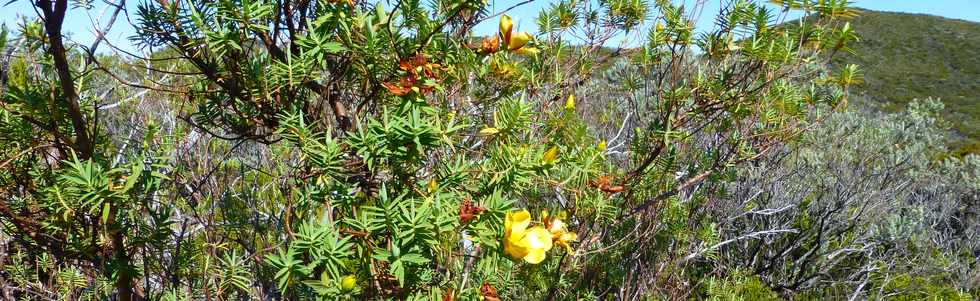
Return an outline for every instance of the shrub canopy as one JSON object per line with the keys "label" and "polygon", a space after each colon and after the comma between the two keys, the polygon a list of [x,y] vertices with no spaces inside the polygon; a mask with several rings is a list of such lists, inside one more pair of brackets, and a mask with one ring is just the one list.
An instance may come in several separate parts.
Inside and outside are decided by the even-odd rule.
{"label": "shrub canopy", "polygon": [[[113,54],[96,51],[104,39],[87,46],[65,40],[61,23],[69,9],[66,0],[34,2],[42,18],[23,21],[17,31],[0,39],[4,55],[0,93],[0,226],[0,284],[10,298],[131,299],[497,299],[687,298],[714,295],[736,283],[757,296],[777,296],[768,288],[793,290],[771,274],[729,270],[716,262],[716,250],[726,245],[718,200],[738,166],[764,158],[848,103],[847,87],[861,82],[856,65],[829,72],[822,63],[857,39],[846,20],[853,14],[845,1],[725,1],[718,13],[663,0],[554,1],[533,19],[515,20],[506,14],[527,2],[494,12],[484,0],[387,1],[199,0],[142,2],[128,14],[138,33],[131,39],[145,54],[125,53],[109,44]],[[482,22],[500,23],[498,32],[478,37],[472,28]],[[799,228],[772,228],[753,237],[800,232]],[[716,20],[711,28],[696,28],[694,15]],[[109,6],[113,23],[125,5]],[[791,11],[808,17],[783,23]]]}

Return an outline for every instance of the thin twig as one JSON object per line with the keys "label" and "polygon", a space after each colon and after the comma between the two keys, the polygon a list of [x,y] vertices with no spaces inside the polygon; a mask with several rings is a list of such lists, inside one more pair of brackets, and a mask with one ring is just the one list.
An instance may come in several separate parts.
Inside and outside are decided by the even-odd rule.
{"label": "thin twig", "polygon": [[2,169],[15,160],[20,157],[29,152],[40,148],[52,146],[52,144],[41,144],[43,145],[38,145],[24,150],[13,156],[13,157],[9,158],[2,163],[0,163],[0,169]]}

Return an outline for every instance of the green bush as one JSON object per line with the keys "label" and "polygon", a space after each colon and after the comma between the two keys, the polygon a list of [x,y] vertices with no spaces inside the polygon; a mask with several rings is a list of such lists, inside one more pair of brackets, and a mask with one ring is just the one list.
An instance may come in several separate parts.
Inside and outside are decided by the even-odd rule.
{"label": "green bush", "polygon": [[[854,171],[875,173],[910,156],[912,171],[930,171],[918,157],[931,151],[933,116],[925,113],[854,126],[857,116],[833,117],[847,103],[849,86],[861,82],[858,66],[827,71],[824,53],[844,50],[855,37],[846,20],[854,15],[843,0],[800,6],[798,1],[779,1],[783,11],[752,1],[734,1],[712,17],[719,26],[706,32],[693,27],[700,10],[667,1],[555,1],[534,20],[514,20],[483,1],[144,1],[129,15],[138,28],[132,40],[147,55],[100,54],[98,46],[73,43],[61,33],[67,0],[31,2],[44,18],[23,21],[15,34],[0,38],[3,57],[0,98],[0,293],[6,299],[140,300],[349,299],[419,300],[576,299],[770,299],[821,288],[826,280],[848,288],[857,280],[842,277],[852,272],[878,287],[887,286],[871,268],[881,258],[913,258],[928,249],[947,255],[969,251],[970,241],[960,239],[949,245],[912,244],[885,249],[903,241],[885,236],[907,232],[881,230],[886,217],[910,217],[890,211],[865,216],[850,203],[831,209],[833,217],[819,218],[831,201],[812,196],[780,199],[798,206],[773,222],[753,215],[770,204],[737,200],[738,184],[758,184],[760,166],[781,167],[769,161],[790,153],[812,175],[863,160],[863,154],[818,147],[792,152],[830,135],[844,144],[890,151]],[[940,234],[961,238],[976,232],[952,221],[974,213],[953,206],[921,218],[909,234],[932,235],[923,225],[947,222]],[[758,268],[744,249],[791,245],[802,240],[804,246],[767,259],[773,268]],[[930,211],[929,193],[959,196],[972,191],[949,178],[911,203]],[[792,10],[821,16],[818,22],[776,23]],[[944,176],[975,179],[968,169],[975,161],[951,164]],[[477,38],[472,27],[481,22],[500,23],[498,33]],[[853,254],[826,256],[872,239],[883,241]],[[893,193],[888,186],[860,195],[876,202]],[[840,231],[827,241],[811,229]],[[615,36],[638,39],[613,48]],[[960,280],[971,272],[960,270],[945,279]],[[965,263],[965,255],[945,257],[952,263]],[[883,142],[908,144],[894,149]],[[533,22],[540,32],[525,32]]]}

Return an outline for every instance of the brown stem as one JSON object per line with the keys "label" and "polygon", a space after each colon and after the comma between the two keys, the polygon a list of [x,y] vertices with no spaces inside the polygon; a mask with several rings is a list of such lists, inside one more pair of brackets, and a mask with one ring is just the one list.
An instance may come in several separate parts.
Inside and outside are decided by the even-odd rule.
{"label": "brown stem", "polygon": [[125,265],[118,274],[117,278],[115,282],[119,301],[129,301],[133,300],[133,275],[129,272],[128,267],[130,261],[123,240],[123,233],[118,229],[114,229],[112,235],[112,243],[115,254],[114,256]]}
{"label": "brown stem", "polygon": [[35,3],[44,15],[44,25],[49,41],[48,51],[52,58],[57,72],[65,103],[76,135],[74,143],[80,159],[84,160],[91,157],[93,150],[93,144],[87,132],[87,123],[79,105],[77,92],[75,91],[73,78],[70,72],[70,66],[66,56],[67,51],[63,43],[61,31],[62,25],[67,9],[67,0],[55,0],[52,7],[52,1],[40,0]]}

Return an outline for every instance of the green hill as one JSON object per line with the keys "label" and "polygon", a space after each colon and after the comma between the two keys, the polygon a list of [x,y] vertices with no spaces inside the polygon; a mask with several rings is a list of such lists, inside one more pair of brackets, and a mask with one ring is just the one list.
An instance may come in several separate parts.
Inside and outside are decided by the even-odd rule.
{"label": "green hill", "polygon": [[864,72],[865,83],[855,88],[855,92],[868,100],[865,104],[875,108],[891,111],[899,110],[915,98],[939,97],[946,105],[945,118],[951,122],[955,133],[957,152],[967,152],[980,153],[980,23],[950,19],[928,15],[869,11],[862,11],[859,16],[850,21],[861,38],[861,42],[853,45],[853,54],[840,55],[834,59],[835,64],[852,63],[859,64]]}

